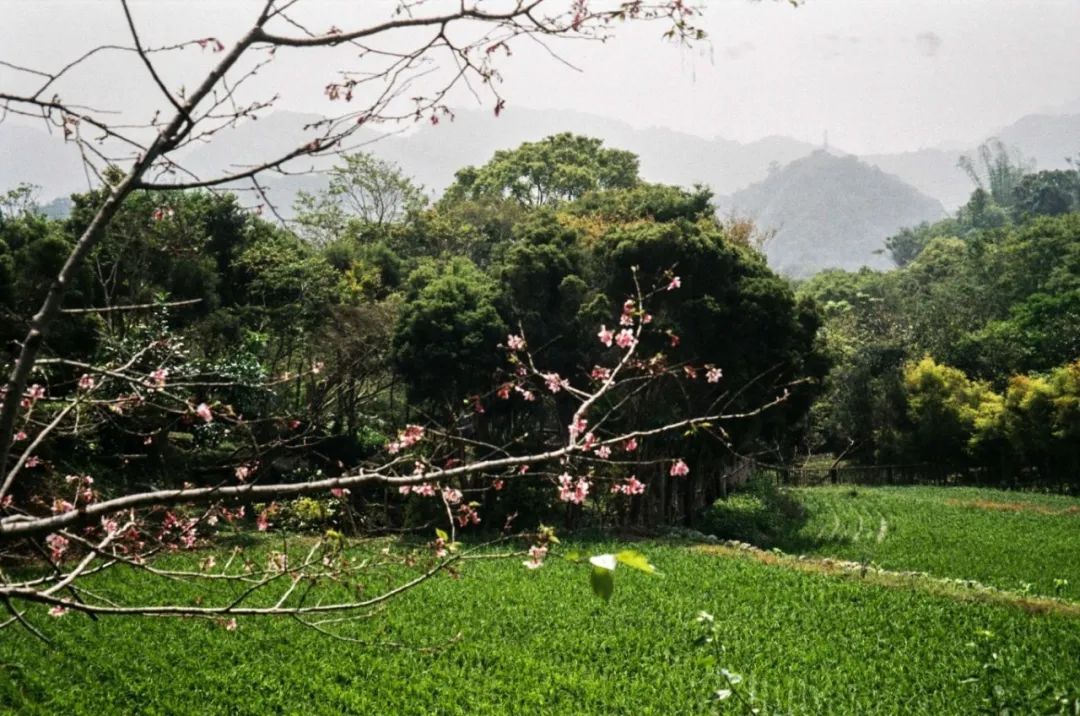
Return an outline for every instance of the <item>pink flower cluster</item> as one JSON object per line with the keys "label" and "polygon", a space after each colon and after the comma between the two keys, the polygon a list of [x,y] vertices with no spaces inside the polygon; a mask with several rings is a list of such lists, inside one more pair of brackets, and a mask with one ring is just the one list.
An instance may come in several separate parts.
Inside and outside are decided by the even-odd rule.
{"label": "pink flower cluster", "polygon": [[436,491],[435,486],[429,483],[424,483],[417,485],[403,485],[399,487],[399,493],[403,495],[407,495],[411,493],[415,494],[419,496],[428,497],[434,496]]}
{"label": "pink flower cluster", "polygon": [[195,412],[204,422],[209,423],[213,421],[213,415],[209,406],[205,403],[201,403],[195,408]]}
{"label": "pink flower cluster", "polygon": [[574,478],[567,473],[563,473],[559,478],[559,497],[560,501],[581,505],[585,500],[592,484],[584,477],[578,478],[575,482]]}
{"label": "pink flower cluster", "polygon": [[531,569],[536,569],[542,566],[545,558],[548,552],[548,547],[545,545],[532,545],[528,551],[529,559],[523,563],[526,568]]}
{"label": "pink flower cluster", "polygon": [[424,437],[425,431],[424,427],[410,423],[399,435],[396,441],[392,441],[387,445],[387,449],[390,454],[395,454],[414,445]]}
{"label": "pink flower cluster", "polygon": [[55,562],[61,562],[68,549],[70,544],[68,539],[59,534],[54,533],[47,536],[45,541],[50,550],[50,558]]}
{"label": "pink flower cluster", "polygon": [[38,384],[34,384],[26,390],[25,396],[21,402],[21,407],[26,408],[30,408],[39,400],[45,397],[45,388]]}
{"label": "pink flower cluster", "polygon": [[669,474],[673,477],[681,477],[689,474],[689,466],[680,458],[673,463],[670,469]]}
{"label": "pink flower cluster", "polygon": [[524,338],[521,336],[512,334],[507,336],[507,348],[512,351],[516,351],[523,350],[526,345]]}
{"label": "pink flower cluster", "polygon": [[158,539],[162,539],[174,532],[182,545],[187,549],[193,549],[197,539],[197,532],[198,518],[180,518],[174,512],[168,511],[165,516],[162,523],[162,528]]}
{"label": "pink flower cluster", "polygon": [[168,369],[160,368],[151,372],[149,376],[152,388],[158,390],[164,388],[168,374]]}
{"label": "pink flower cluster", "polygon": [[566,383],[566,381],[561,378],[558,373],[552,372],[544,375],[545,382],[548,390],[552,393],[559,393]]}
{"label": "pink flower cluster", "polygon": [[622,494],[630,496],[643,494],[646,486],[634,476],[632,476],[621,483],[612,484],[611,492],[614,494]]}
{"label": "pink flower cluster", "polygon": [[473,504],[461,503],[457,509],[456,521],[459,527],[465,527],[471,524],[476,525],[480,524],[481,520]]}

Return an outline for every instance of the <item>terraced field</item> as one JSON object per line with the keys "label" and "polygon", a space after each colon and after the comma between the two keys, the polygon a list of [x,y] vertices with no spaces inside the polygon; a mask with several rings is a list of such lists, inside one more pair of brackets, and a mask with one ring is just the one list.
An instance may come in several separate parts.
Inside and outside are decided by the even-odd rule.
{"label": "terraced field", "polygon": [[1080,500],[1075,498],[971,488],[917,487],[853,487],[847,486],[763,490],[752,496],[731,499],[730,509],[721,511],[710,529],[724,537],[742,539],[767,548],[777,547],[787,552],[833,557],[863,562],[893,570],[920,570],[938,576],[975,580],[1007,590],[1080,600]]}
{"label": "terraced field", "polygon": [[[694,714],[747,712],[740,696],[770,714],[969,714],[1011,707],[1010,713],[1070,713],[1080,706],[1080,600],[1075,599],[1077,524],[1075,501],[980,491],[828,488],[776,494],[773,540],[828,555],[999,583],[1013,589],[1023,580],[1035,591],[1053,591],[1053,577],[1070,580],[1060,599],[1039,601],[1011,591],[983,600],[978,590],[957,582],[942,590],[932,578],[891,579],[890,574],[825,568],[830,562],[720,546],[656,540],[633,544],[659,568],[658,576],[618,570],[614,597],[605,603],[590,593],[587,567],[552,557],[537,571],[523,569],[520,558],[469,562],[457,577],[437,576],[365,619],[337,626],[341,640],[292,622],[241,617],[234,632],[220,620],[87,618],[73,613],[55,619],[34,608],[26,615],[55,641],[51,648],[17,628],[0,631],[0,711],[15,714],[344,714]],[[156,595],[202,602],[232,599],[241,586],[210,580],[191,588],[165,583]],[[95,576],[88,589],[121,602],[134,593],[138,574],[120,568]],[[259,563],[281,538],[245,537],[245,557]],[[356,557],[386,548],[397,554],[414,547],[386,539],[355,546]],[[730,687],[720,668],[739,674],[738,694],[717,702],[712,696]],[[580,542],[563,548],[595,553],[627,545]],[[206,552],[172,556],[173,565],[196,569]],[[331,598],[343,585],[323,584],[308,599]],[[702,646],[697,640],[709,625],[716,642]],[[365,588],[378,589],[380,577],[372,576]],[[712,622],[696,620],[702,610],[712,615]]]}

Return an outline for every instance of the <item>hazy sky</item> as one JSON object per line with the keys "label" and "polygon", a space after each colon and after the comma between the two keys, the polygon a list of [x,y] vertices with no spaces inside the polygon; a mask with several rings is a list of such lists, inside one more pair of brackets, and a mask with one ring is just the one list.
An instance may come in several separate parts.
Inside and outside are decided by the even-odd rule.
{"label": "hazy sky", "polygon": [[[502,65],[509,112],[516,106],[577,110],[615,117],[640,127],[653,125],[745,141],[779,133],[819,143],[826,129],[831,144],[859,153],[901,151],[953,141],[967,147],[1026,113],[1067,108],[1080,113],[1080,0],[810,0],[795,10],[785,3],[716,0],[703,3],[709,40],[688,49],[662,43],[657,25],[630,26],[608,44],[565,43],[552,46],[584,72],[576,72],[555,61],[541,47],[522,42]],[[127,42],[120,4],[111,0],[0,0],[0,60],[53,69],[100,42]],[[214,35],[229,44],[259,7],[253,0],[134,0],[135,13],[150,45]],[[281,92],[280,107],[311,112],[329,111],[321,91],[348,58],[319,52],[283,51],[250,98]],[[90,65],[63,90],[65,99],[150,111],[147,101],[155,95],[144,76],[119,71],[130,58],[113,53]],[[298,7],[313,27],[323,29],[388,16],[394,0],[302,0]],[[174,87],[190,80],[214,60],[212,53],[190,50],[162,68]],[[20,91],[27,85],[13,73],[0,67],[0,89]],[[453,101],[467,107],[471,100],[463,94]]]}

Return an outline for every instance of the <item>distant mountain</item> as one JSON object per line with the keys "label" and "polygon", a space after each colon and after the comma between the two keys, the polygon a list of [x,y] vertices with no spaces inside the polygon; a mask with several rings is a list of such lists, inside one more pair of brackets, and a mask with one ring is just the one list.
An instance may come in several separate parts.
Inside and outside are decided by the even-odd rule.
{"label": "distant mountain", "polygon": [[765,244],[764,250],[771,266],[779,272],[794,277],[805,277],[825,268],[857,269],[863,266],[882,269],[891,267],[890,259],[882,251],[885,239],[903,227],[943,218],[946,212],[940,202],[923,194],[897,177],[850,156],[840,157],[823,150],[819,150],[772,173],[764,180],[721,200],[721,205],[741,215],[753,218],[760,228],[776,232]]}
{"label": "distant mountain", "polygon": [[[957,167],[957,160],[964,154],[970,154],[976,151],[974,147],[964,152],[940,148],[934,148],[905,153],[862,156],[863,160],[899,177],[924,193],[937,198],[950,212],[967,202],[974,187],[966,174]],[[1065,158],[1076,158],[1080,153],[1080,113],[1058,115],[1038,114],[1028,115],[999,130],[995,135],[1008,147],[1018,149],[1026,159],[1033,160],[1039,170],[1069,168]]]}
{"label": "distant mountain", "polygon": [[1061,169],[1067,167],[1066,158],[1076,159],[1080,154],[1080,113],[1064,115],[1028,115],[1000,131],[997,135],[1006,145],[1020,149],[1024,156],[1035,161],[1038,169]]}
{"label": "distant mountain", "polygon": [[[456,171],[466,166],[485,163],[497,150],[511,148],[561,132],[571,132],[603,139],[607,146],[628,150],[639,156],[642,176],[648,181],[688,186],[699,183],[709,186],[717,193],[732,192],[764,177],[771,163],[784,164],[811,151],[811,145],[784,137],[771,137],[745,144],[722,139],[709,139],[661,128],[638,129],[619,121],[577,112],[513,109],[496,118],[487,112],[458,111],[452,121],[446,120],[434,126],[425,124],[408,133],[389,135],[371,143],[364,148],[381,158],[397,163],[432,195],[437,196],[452,182]],[[276,193],[288,194],[291,188],[301,187],[308,191],[318,187],[318,181],[290,178],[270,179],[268,183]]]}

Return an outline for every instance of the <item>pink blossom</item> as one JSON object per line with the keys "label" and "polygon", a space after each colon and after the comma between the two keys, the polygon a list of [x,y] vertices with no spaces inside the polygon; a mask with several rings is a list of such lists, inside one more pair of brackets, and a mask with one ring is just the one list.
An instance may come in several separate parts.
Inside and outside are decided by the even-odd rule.
{"label": "pink blossom", "polygon": [[501,479],[496,479],[492,482],[492,486],[494,490],[499,491],[503,489],[504,485],[504,481]]}
{"label": "pink blossom", "polygon": [[619,347],[624,349],[632,347],[636,344],[636,339],[632,330],[625,328],[620,331],[615,340],[615,342]]}
{"label": "pink blossom", "polygon": [[463,498],[462,492],[455,488],[442,488],[442,497],[450,504],[457,504],[461,502]]}
{"label": "pink blossom", "polygon": [[545,545],[532,545],[528,551],[529,559],[523,563],[526,568],[531,569],[536,569],[542,566],[545,558],[548,552],[548,547]]}
{"label": "pink blossom", "polygon": [[435,487],[429,483],[424,483],[413,487],[413,492],[418,495],[426,497],[430,497],[435,495]]}
{"label": "pink blossom", "polygon": [[608,445],[603,445],[596,449],[596,456],[602,459],[608,459],[611,454],[611,449]]}
{"label": "pink blossom", "polygon": [[563,473],[559,478],[559,497],[560,501],[567,502],[580,505],[585,501],[591,485],[589,481],[583,477],[579,478],[575,481],[568,473]]}
{"label": "pink blossom", "polygon": [[45,541],[50,550],[51,559],[55,562],[61,561],[69,546],[69,540],[61,535],[53,533],[47,536]]}
{"label": "pink blossom", "polygon": [[446,541],[441,537],[437,537],[431,544],[436,557],[441,559],[447,556],[448,552]]}
{"label": "pink blossom", "polygon": [[673,348],[678,347],[680,343],[680,337],[671,331],[666,331],[670,341],[670,346]]}
{"label": "pink blossom", "polygon": [[645,489],[645,485],[633,475],[622,483],[618,483],[612,486],[612,493],[620,493],[629,496],[644,494]]}
{"label": "pink blossom", "polygon": [[611,373],[610,369],[595,365],[591,372],[591,377],[593,380],[604,381],[609,380]]}
{"label": "pink blossom", "polygon": [[79,390],[88,391],[93,389],[95,385],[95,380],[91,375],[83,374],[78,381],[78,386]]}
{"label": "pink blossom", "polygon": [[524,349],[526,344],[524,338],[518,335],[510,334],[507,338],[507,346],[510,351],[518,351]]}
{"label": "pink blossom", "polygon": [[168,374],[168,369],[160,368],[151,372],[149,376],[154,388],[159,389],[164,388]]}
{"label": "pink blossom", "polygon": [[13,497],[9,494],[0,499],[0,509],[5,509],[10,507],[13,503]]}
{"label": "pink blossom", "polygon": [[33,384],[26,392],[26,397],[32,402],[39,400],[45,397],[45,389],[39,384]]}
{"label": "pink blossom", "polygon": [[689,474],[689,466],[680,458],[673,463],[670,469],[669,474],[673,477],[681,477]]}
{"label": "pink blossom", "polygon": [[119,525],[114,519],[103,517],[101,521],[102,528],[107,536],[115,535],[119,529]]}
{"label": "pink blossom", "polygon": [[722,371],[721,369],[711,365],[707,365],[706,379],[708,383],[717,383],[722,377]]}
{"label": "pink blossom", "polygon": [[547,389],[552,393],[557,393],[562,389],[564,382],[558,373],[546,373],[544,377]]}
{"label": "pink blossom", "polygon": [[423,438],[425,433],[425,428],[419,425],[409,424],[399,435],[397,439],[388,444],[387,449],[390,454],[396,454],[402,450],[413,446]]}
{"label": "pink blossom", "polygon": [[458,512],[456,520],[459,527],[465,527],[471,524],[476,525],[480,524],[481,520],[474,506],[477,503],[467,504],[463,503],[458,506]]}
{"label": "pink blossom", "polygon": [[31,469],[36,467],[41,464],[41,459],[38,457],[33,455],[28,457],[24,464],[26,468]]}
{"label": "pink blossom", "polygon": [[582,445],[582,449],[587,452],[592,450],[596,442],[596,438],[594,432],[590,432],[585,435],[585,437]]}
{"label": "pink blossom", "polygon": [[666,290],[671,291],[677,289],[681,287],[681,280],[679,276],[674,276],[669,283]]}
{"label": "pink blossom", "polygon": [[224,628],[228,631],[236,631],[238,627],[237,621],[235,618],[231,618],[225,622]]}
{"label": "pink blossom", "polygon": [[27,432],[19,430],[13,437],[13,441],[18,442],[26,440],[28,437]]}
{"label": "pink blossom", "polygon": [[637,450],[638,446],[636,439],[632,437],[625,441],[623,447],[626,452],[633,452]]}
{"label": "pink blossom", "polygon": [[68,512],[74,509],[74,505],[66,500],[59,498],[55,498],[50,510],[55,514],[58,514]]}
{"label": "pink blossom", "polygon": [[691,365],[683,365],[683,370],[686,376],[691,380],[696,379],[698,374],[696,369]]}
{"label": "pink blossom", "polygon": [[204,422],[209,423],[213,421],[213,415],[209,406],[205,403],[200,403],[195,410],[196,413]]}
{"label": "pink blossom", "polygon": [[600,330],[597,335],[601,343],[607,347],[611,347],[614,339],[614,333],[610,330],[607,329],[605,325],[602,325]]}
{"label": "pink blossom", "polygon": [[267,531],[270,525],[267,513],[269,510],[264,510],[257,515],[256,522],[257,527],[258,531]]}
{"label": "pink blossom", "polygon": [[252,466],[244,464],[236,467],[234,471],[235,476],[239,481],[244,482],[249,478],[253,471]]}
{"label": "pink blossom", "polygon": [[531,402],[535,401],[535,396],[533,392],[522,388],[521,386],[515,386],[515,390],[520,393],[524,400]]}
{"label": "pink blossom", "polygon": [[587,420],[583,417],[578,417],[574,422],[569,425],[569,436],[572,441],[577,439],[577,437],[585,431],[587,427]]}
{"label": "pink blossom", "polygon": [[350,491],[346,488],[335,487],[330,490],[331,494],[335,497],[340,499],[350,494]]}
{"label": "pink blossom", "polygon": [[629,326],[633,325],[633,315],[635,308],[635,302],[629,299],[625,302],[624,302],[622,315],[620,317],[619,324],[622,326]]}
{"label": "pink blossom", "polygon": [[62,617],[68,613],[69,609],[65,607],[60,605],[56,605],[49,609],[49,615],[56,618]]}
{"label": "pink blossom", "polygon": [[412,486],[408,485],[402,485],[398,488],[399,494],[404,495],[409,495],[412,490]]}
{"label": "pink blossom", "polygon": [[512,386],[510,383],[504,383],[497,389],[496,393],[498,398],[503,400],[507,400],[509,399]]}

